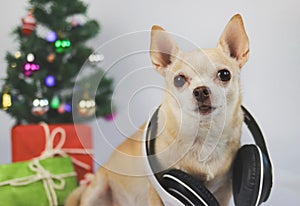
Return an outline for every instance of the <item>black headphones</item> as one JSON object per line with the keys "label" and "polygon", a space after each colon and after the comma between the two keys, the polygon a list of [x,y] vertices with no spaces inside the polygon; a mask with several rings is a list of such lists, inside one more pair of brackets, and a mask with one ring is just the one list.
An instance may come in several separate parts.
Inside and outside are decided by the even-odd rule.
{"label": "black headphones", "polygon": [[[244,120],[254,139],[256,144],[243,145],[239,150],[236,156],[233,167],[232,183],[233,185],[233,194],[235,205],[240,206],[255,206],[259,205],[267,200],[270,194],[273,182],[272,173],[272,166],[263,135],[257,123],[250,113],[242,105],[242,109],[244,113]],[[180,170],[175,169],[171,169],[153,175],[152,182],[165,205],[207,206],[219,206],[218,202],[211,192],[207,189],[201,181],[190,175]],[[155,139],[157,131],[158,108],[153,115],[146,128],[145,135],[145,143],[144,148],[147,158],[146,164],[153,174],[153,168],[158,166],[158,161],[155,159],[149,157],[155,155]]]}

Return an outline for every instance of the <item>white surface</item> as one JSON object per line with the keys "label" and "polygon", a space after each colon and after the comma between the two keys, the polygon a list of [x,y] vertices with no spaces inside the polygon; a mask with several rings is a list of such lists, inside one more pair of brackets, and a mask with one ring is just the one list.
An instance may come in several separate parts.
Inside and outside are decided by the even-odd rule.
{"label": "white surface", "polygon": [[[100,36],[89,43],[98,46],[124,33],[149,30],[153,24],[159,24],[169,31],[181,35],[202,47],[214,47],[225,25],[231,16],[238,12],[242,14],[250,41],[250,58],[242,72],[243,102],[254,115],[262,128],[266,137],[274,166],[274,187],[270,200],[264,205],[299,205],[300,201],[299,189],[300,185],[300,169],[298,165],[300,153],[299,126],[300,118],[299,113],[300,97],[298,93],[300,88],[299,71],[300,60],[299,56],[300,42],[300,2],[296,0],[276,1],[267,0],[262,2],[257,0],[251,1],[244,0],[238,1],[216,1],[192,0],[182,1],[166,0],[162,1],[156,0],[147,1],[133,0],[118,1],[114,0],[98,1],[86,0],[90,6],[88,15],[99,20],[102,26]],[[138,70],[141,67],[150,65],[150,60],[146,55],[138,56],[132,61],[121,61],[111,73],[115,78],[117,83],[122,82],[116,92],[115,97],[119,110],[115,124],[98,119],[101,130],[111,147],[107,146],[101,139],[96,121],[89,123],[94,127],[95,138],[96,160],[101,163],[106,160],[114,146],[125,138],[122,133],[126,135],[131,133],[143,122],[147,120],[150,110],[161,101],[161,90],[154,87],[143,90],[137,91],[143,84],[144,79],[149,84],[163,85],[162,78],[150,69]],[[1,21],[0,78],[5,77],[6,63],[4,59],[6,51],[14,51],[17,45],[10,35],[11,29],[19,23],[21,18],[25,15],[26,1],[12,0],[7,2],[0,8],[2,17]],[[0,163],[10,163],[10,130],[13,124],[13,120],[1,110],[0,115]],[[124,45],[116,45],[104,54],[106,59],[114,56],[116,51],[124,48],[148,45],[150,38],[138,40]],[[126,97],[132,96],[132,92],[138,92],[131,99]],[[128,81],[121,81],[124,76],[128,77]],[[142,71],[132,73],[128,76],[130,71]]]}

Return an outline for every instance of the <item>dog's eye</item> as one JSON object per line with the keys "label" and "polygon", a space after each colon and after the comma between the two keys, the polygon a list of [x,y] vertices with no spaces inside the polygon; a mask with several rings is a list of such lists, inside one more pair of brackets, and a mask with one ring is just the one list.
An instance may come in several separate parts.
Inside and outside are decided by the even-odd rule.
{"label": "dog's eye", "polygon": [[174,81],[174,85],[177,87],[182,87],[185,83],[186,81],[186,77],[183,75],[177,75],[176,77],[175,75]]}
{"label": "dog's eye", "polygon": [[230,71],[229,71],[226,69],[221,69],[223,70],[219,70],[217,76],[218,74],[218,77],[220,80],[226,82],[224,81],[229,81],[231,79],[231,75]]}

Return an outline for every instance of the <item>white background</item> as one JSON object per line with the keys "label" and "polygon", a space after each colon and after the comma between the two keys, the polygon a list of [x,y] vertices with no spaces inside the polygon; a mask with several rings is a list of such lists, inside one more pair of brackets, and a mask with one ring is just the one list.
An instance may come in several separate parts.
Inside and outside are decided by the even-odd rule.
{"label": "white background", "polygon": [[[299,70],[300,60],[300,2],[296,0],[276,1],[267,0],[263,1],[248,1],[244,0],[236,1],[217,1],[189,0],[185,1],[163,0],[153,0],[149,1],[133,0],[118,1],[114,0],[86,0],[89,4],[88,16],[98,20],[102,27],[100,35],[89,43],[94,46],[99,47],[105,43],[121,35],[132,32],[149,30],[153,24],[161,25],[170,32],[180,35],[203,48],[215,46],[224,27],[232,15],[238,13],[242,14],[250,42],[250,57],[242,72],[243,102],[254,115],[263,129],[274,165],[274,187],[270,200],[264,205],[298,205],[300,201],[300,172],[299,159],[300,155],[299,124],[300,120],[299,113],[300,98],[298,93],[300,88],[300,74]],[[146,54],[134,56],[132,61],[125,60],[121,61],[112,68],[109,73],[116,81],[115,101],[118,107],[118,114],[115,122],[107,122],[100,119],[89,123],[93,128],[97,163],[101,163],[107,159],[113,147],[144,122],[155,105],[159,104],[162,98],[161,90],[156,87],[149,87],[143,90],[138,90],[146,85],[163,85],[161,77],[149,68],[150,60]],[[0,7],[1,17],[0,78],[5,77],[6,63],[4,59],[6,51],[15,51],[18,45],[10,34],[11,30],[18,24],[26,13],[25,9],[27,5],[25,1],[12,0],[6,2]],[[0,164],[9,163],[11,159],[10,148],[10,131],[14,121],[4,112],[0,110]],[[124,44],[110,43],[107,51],[103,47],[98,50],[105,55],[104,67],[115,58],[117,52],[123,49],[130,51],[139,48],[145,49],[149,44],[149,38],[145,35],[137,37],[135,41],[128,41]],[[112,147],[107,147],[108,142]]]}

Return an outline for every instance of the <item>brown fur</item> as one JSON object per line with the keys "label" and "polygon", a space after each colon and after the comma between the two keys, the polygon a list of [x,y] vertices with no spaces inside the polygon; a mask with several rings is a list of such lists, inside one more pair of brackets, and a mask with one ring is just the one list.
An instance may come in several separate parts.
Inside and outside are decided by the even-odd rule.
{"label": "brown fur", "polygon": [[[155,151],[162,166],[166,168],[171,167],[180,169],[187,172],[203,181],[207,188],[211,190],[221,206],[227,206],[231,195],[231,169],[233,160],[240,145],[240,138],[243,115],[241,109],[241,100],[239,76],[240,69],[247,61],[249,52],[248,39],[240,15],[234,15],[226,26],[219,41],[217,48],[187,52],[181,51],[168,33],[158,26],[153,26],[151,36],[150,54],[153,65],[160,74],[165,78],[166,84],[165,98],[162,102],[158,116],[158,131]],[[76,205],[87,206],[101,205],[110,206],[134,206],[147,205],[156,206],[163,205],[161,199],[147,178],[142,155],[142,136],[145,125],[138,131],[122,143],[114,152],[107,163],[97,171],[91,185],[84,189],[80,187],[67,200],[66,206]],[[198,104],[193,95],[193,89],[200,86],[207,86],[211,91],[211,103],[216,109],[206,114],[202,114],[194,109]],[[173,87],[174,75],[185,74],[188,82],[180,88]],[[220,81],[217,76],[219,70],[224,68],[228,69],[232,76],[230,82]]]}

